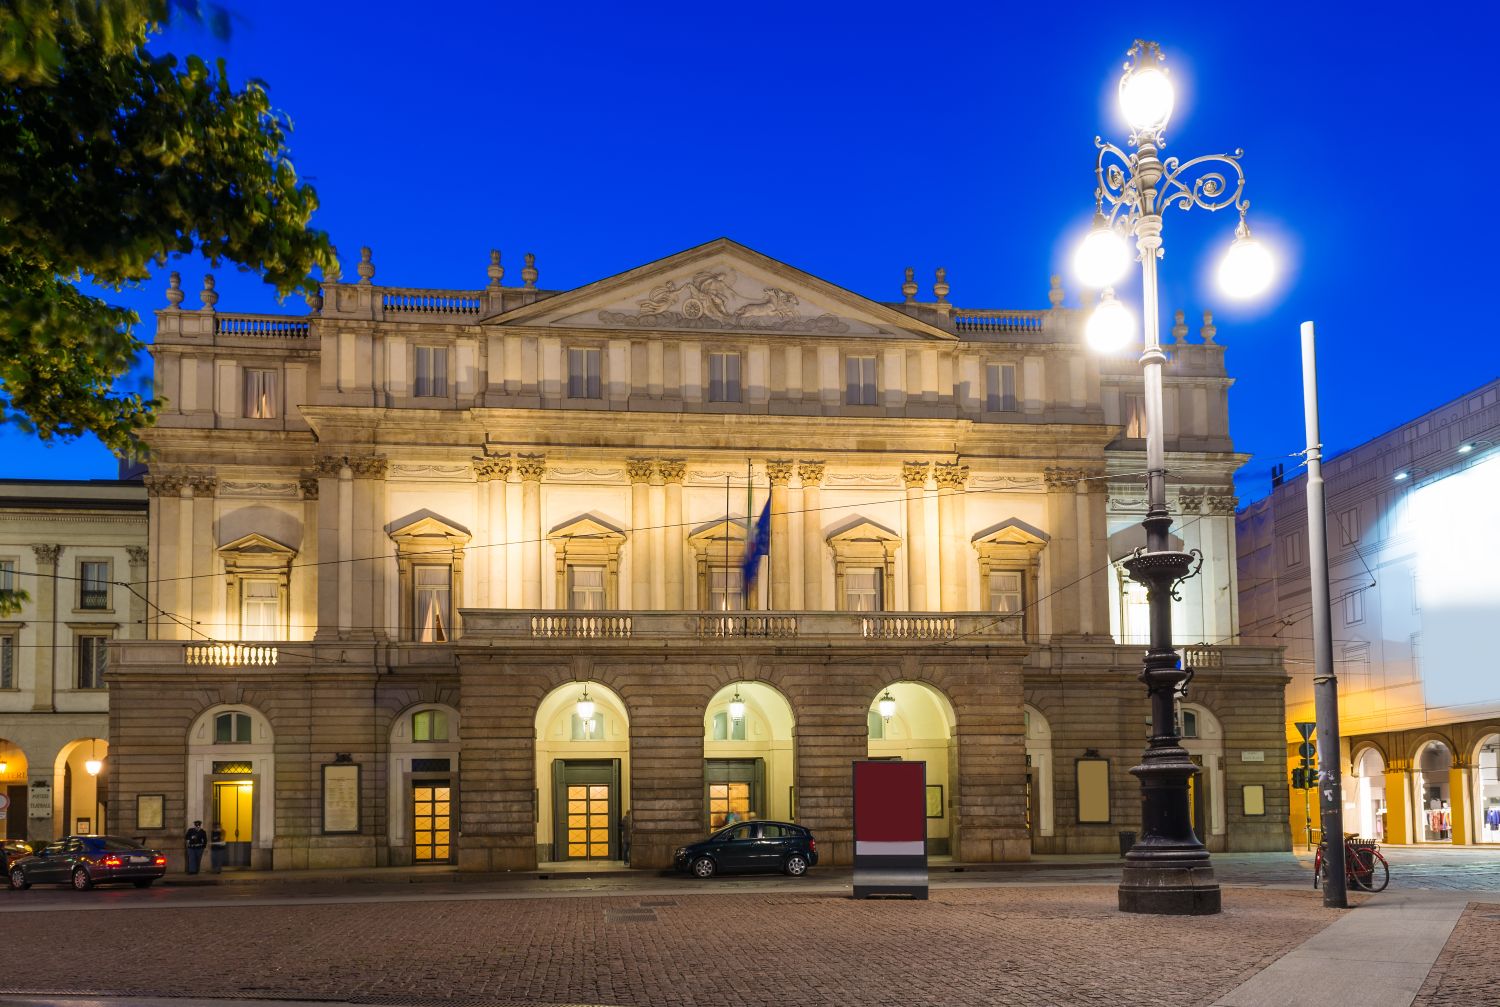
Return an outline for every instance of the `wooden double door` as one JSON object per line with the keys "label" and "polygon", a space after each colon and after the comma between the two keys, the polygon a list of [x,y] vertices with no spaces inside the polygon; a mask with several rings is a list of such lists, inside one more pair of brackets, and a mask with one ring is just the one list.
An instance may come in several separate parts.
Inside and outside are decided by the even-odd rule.
{"label": "wooden double door", "polygon": [[558,861],[571,860],[615,860],[620,858],[618,824],[622,816],[620,760],[559,760],[553,762],[553,858]]}

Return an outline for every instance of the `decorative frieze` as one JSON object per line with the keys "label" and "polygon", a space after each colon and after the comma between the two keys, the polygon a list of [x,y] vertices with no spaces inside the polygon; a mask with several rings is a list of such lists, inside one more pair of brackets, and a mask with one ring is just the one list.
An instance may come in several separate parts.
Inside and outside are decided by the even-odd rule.
{"label": "decorative frieze", "polygon": [[217,494],[223,498],[287,498],[294,499],[298,496],[299,484],[291,481],[225,481],[220,483]]}
{"label": "decorative frieze", "polygon": [[389,476],[394,479],[400,478],[431,481],[469,482],[476,473],[469,463],[447,464],[421,463],[396,463],[389,466]]}

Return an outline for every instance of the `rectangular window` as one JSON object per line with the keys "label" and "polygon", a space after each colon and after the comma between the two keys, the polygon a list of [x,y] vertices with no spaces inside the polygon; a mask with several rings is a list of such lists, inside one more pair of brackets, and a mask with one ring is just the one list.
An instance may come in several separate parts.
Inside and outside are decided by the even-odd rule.
{"label": "rectangular window", "polygon": [[987,369],[987,387],[986,410],[993,412],[1001,411],[1008,412],[1017,410],[1016,389],[1016,367],[1011,364],[988,364]]}
{"label": "rectangular window", "polygon": [[1022,574],[1016,571],[991,571],[989,575],[988,593],[989,611],[1000,613],[1019,613],[1022,609]]}
{"label": "rectangular window", "polygon": [[1344,621],[1346,625],[1356,625],[1362,623],[1364,619],[1363,589],[1355,589],[1344,596]]}
{"label": "rectangular window", "polygon": [[280,592],[279,583],[271,578],[241,580],[241,640],[274,640],[280,636]]}
{"label": "rectangular window", "polygon": [[446,565],[418,565],[413,568],[415,610],[414,615],[415,637],[418,642],[448,642],[451,638],[451,567]]}
{"label": "rectangular window", "polygon": [[1303,559],[1302,550],[1302,537],[1300,531],[1293,531],[1283,538],[1283,551],[1285,565],[1289,567],[1300,565]]}
{"label": "rectangular window", "polygon": [[872,356],[848,356],[846,360],[846,405],[876,405],[876,358]]}
{"label": "rectangular window", "polygon": [[1338,520],[1341,537],[1341,545],[1346,548],[1354,545],[1359,541],[1360,533],[1358,521],[1358,507],[1348,509],[1340,513]]}
{"label": "rectangular window", "polygon": [[414,350],[415,377],[413,393],[419,397],[443,397],[447,395],[448,361],[447,347],[417,346]]}
{"label": "rectangular window", "polygon": [[882,583],[881,570],[877,568],[848,568],[845,575],[846,610],[856,612],[873,612],[882,611]]}
{"label": "rectangular window", "polygon": [[110,637],[102,636],[78,636],[76,640],[77,664],[77,689],[104,689],[104,677],[107,670],[107,645]]}
{"label": "rectangular window", "polygon": [[0,635],[0,690],[8,690],[16,688],[15,668],[16,638],[14,634]]}
{"label": "rectangular window", "polygon": [[736,352],[710,352],[709,357],[709,402],[742,402],[741,381],[741,355]]}
{"label": "rectangular window", "polygon": [[708,608],[712,611],[737,611],[743,609],[743,590],[742,569],[736,567],[726,567],[710,568],[708,572],[709,598]]}
{"label": "rectangular window", "polygon": [[1146,422],[1145,397],[1143,393],[1132,393],[1128,392],[1122,394],[1122,419],[1124,426],[1123,436],[1128,439],[1142,439],[1146,437]]}
{"label": "rectangular window", "polygon": [[1421,666],[1421,633],[1412,633],[1409,637],[1409,643],[1413,673],[1415,677],[1420,677],[1422,671]]}
{"label": "rectangular window", "polygon": [[247,368],[244,373],[244,388],[243,415],[247,418],[268,419],[277,417],[278,390],[277,385],[278,372],[273,370]]}
{"label": "rectangular window", "polygon": [[597,348],[582,348],[577,347],[568,349],[568,398],[598,400],[602,397],[601,388],[601,365],[602,351]]}
{"label": "rectangular window", "polygon": [[412,736],[414,742],[440,742],[449,740],[447,712],[436,710],[428,710],[415,713],[412,717]]}
{"label": "rectangular window", "polygon": [[0,591],[12,591],[16,589],[16,565],[15,560],[9,559],[0,560]]}
{"label": "rectangular window", "polygon": [[104,610],[109,608],[109,563],[105,561],[83,561],[79,565],[80,600],[79,609]]}
{"label": "rectangular window", "polygon": [[1342,662],[1344,666],[1342,672],[1347,675],[1364,675],[1368,673],[1369,667],[1369,644],[1360,642],[1343,645],[1342,651]]}
{"label": "rectangular window", "polygon": [[605,607],[605,568],[601,566],[587,566],[570,564],[567,568],[567,583],[569,595],[569,609],[580,611],[602,611]]}

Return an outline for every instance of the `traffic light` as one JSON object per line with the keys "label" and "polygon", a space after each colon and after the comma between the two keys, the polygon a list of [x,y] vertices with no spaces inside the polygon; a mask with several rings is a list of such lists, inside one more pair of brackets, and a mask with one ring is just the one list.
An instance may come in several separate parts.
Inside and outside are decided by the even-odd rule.
{"label": "traffic light", "polygon": [[1315,743],[1309,740],[1304,740],[1297,749],[1302,764],[1292,769],[1292,785],[1294,789],[1312,789],[1316,787],[1317,776],[1314,762],[1317,752]]}
{"label": "traffic light", "polygon": [[1308,789],[1306,777],[1308,772],[1299,766],[1292,769],[1292,785],[1293,789]]}

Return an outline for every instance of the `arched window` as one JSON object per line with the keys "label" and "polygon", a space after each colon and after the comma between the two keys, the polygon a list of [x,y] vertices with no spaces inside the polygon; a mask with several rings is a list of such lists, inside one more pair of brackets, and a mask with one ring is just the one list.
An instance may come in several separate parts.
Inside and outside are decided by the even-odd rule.
{"label": "arched window", "polygon": [[571,741],[601,741],[605,739],[604,722],[604,715],[602,711],[597,711],[588,721],[584,721],[576,712],[571,715]]}
{"label": "arched window", "polygon": [[742,741],[746,740],[746,719],[730,720],[727,711],[721,711],[714,714],[712,739],[716,741],[722,741],[729,740]]}
{"label": "arched window", "polygon": [[440,710],[423,710],[412,714],[412,728],[411,737],[414,742],[445,742],[449,740],[448,714]]}
{"label": "arched window", "polygon": [[244,713],[227,712],[218,714],[215,718],[214,744],[234,743],[251,743],[252,739],[251,717]]}

